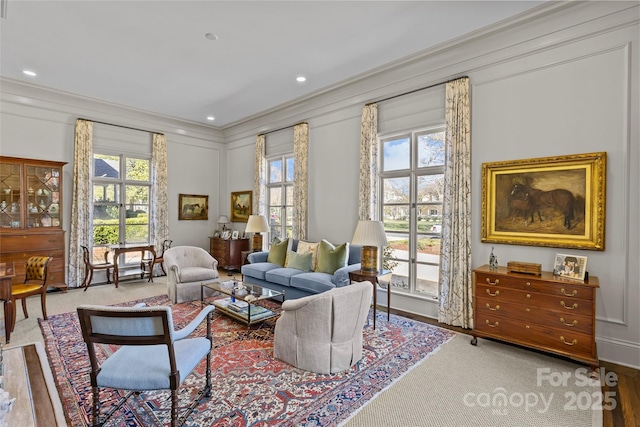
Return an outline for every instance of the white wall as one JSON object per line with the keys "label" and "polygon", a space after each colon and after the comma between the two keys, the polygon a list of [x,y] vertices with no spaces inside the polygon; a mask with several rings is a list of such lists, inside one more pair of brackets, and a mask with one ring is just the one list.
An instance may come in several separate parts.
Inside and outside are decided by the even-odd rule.
{"label": "white wall", "polygon": [[[464,75],[469,75],[472,88],[472,188],[473,194],[472,249],[474,266],[485,264],[493,245],[502,265],[511,260],[541,263],[544,270],[551,270],[558,248],[486,244],[481,243],[481,164],[485,162],[604,151],[608,153],[606,236],[606,251],[571,250],[576,254],[587,256],[589,273],[600,278],[601,287],[597,294],[597,339],[601,359],[640,368],[639,233],[637,219],[640,215],[639,203],[638,70],[639,3],[590,2],[583,4],[554,4],[538,9],[535,13],[493,31],[477,32],[471,38],[441,46],[417,58],[311,98],[224,130],[230,151],[239,151],[229,164],[229,171],[241,168],[253,171],[253,150],[244,150],[244,159],[239,153],[240,147],[253,146],[256,134],[307,120],[310,129],[309,218],[309,238],[340,242],[351,240],[357,217],[360,115],[363,104]],[[433,301],[409,299],[394,293],[392,306],[435,317],[437,305]],[[378,301],[387,301],[382,294]]]}
{"label": "white wall", "polygon": [[[216,220],[220,211],[227,212],[226,189],[221,193],[220,184],[226,185],[227,170],[224,159],[226,151],[220,131],[196,124],[188,123],[119,106],[23,84],[15,81],[2,80],[0,107],[1,111],[0,152],[3,156],[33,158],[68,162],[63,169],[64,186],[63,191],[63,213],[64,229],[68,232],[70,225],[75,121],[78,117],[163,133],[167,138],[169,185],[169,209],[170,235],[174,245],[191,245],[209,249],[208,237],[217,226]],[[209,195],[209,221],[178,221],[178,197],[179,193]],[[129,131],[119,128],[112,129],[122,137]]]}

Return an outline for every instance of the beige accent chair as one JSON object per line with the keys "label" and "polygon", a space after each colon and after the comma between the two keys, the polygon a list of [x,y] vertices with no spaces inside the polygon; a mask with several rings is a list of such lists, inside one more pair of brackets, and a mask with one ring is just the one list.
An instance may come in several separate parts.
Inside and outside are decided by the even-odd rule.
{"label": "beige accent chair", "polygon": [[323,374],[336,373],[347,370],[362,358],[363,330],[370,308],[373,291],[373,285],[369,282],[358,282],[318,294],[292,300],[286,300],[282,305],[282,313],[275,326],[274,349],[275,357],[301,369]]}
{"label": "beige accent chair", "polygon": [[[170,299],[174,304],[184,302],[201,299],[201,284],[219,281],[219,274],[217,269],[218,261],[214,258],[205,250],[199,247],[187,246],[178,246],[166,250],[163,255],[168,274],[167,277],[167,293]],[[206,290],[205,297],[211,295],[214,291]]]}

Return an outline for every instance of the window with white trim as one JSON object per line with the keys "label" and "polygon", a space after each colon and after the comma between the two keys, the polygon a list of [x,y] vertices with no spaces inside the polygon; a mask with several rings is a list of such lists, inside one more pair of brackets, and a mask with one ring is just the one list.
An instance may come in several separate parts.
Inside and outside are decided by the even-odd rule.
{"label": "window with white trim", "polygon": [[429,129],[379,137],[381,149],[380,188],[381,199],[380,212],[389,244],[383,251],[383,268],[393,270],[392,289],[398,292],[437,299],[439,294],[439,274],[445,153],[444,134],[443,126]]}
{"label": "window with white trim", "polygon": [[293,214],[293,193],[294,171],[294,159],[293,154],[285,154],[267,159],[268,168],[267,187],[267,201],[270,230],[271,235],[269,239],[270,243],[276,237],[282,239],[292,236]]}

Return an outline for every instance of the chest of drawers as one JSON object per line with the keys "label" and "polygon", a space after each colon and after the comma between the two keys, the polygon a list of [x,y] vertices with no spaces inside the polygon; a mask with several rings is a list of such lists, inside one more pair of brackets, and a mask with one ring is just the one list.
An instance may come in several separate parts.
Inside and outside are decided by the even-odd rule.
{"label": "chest of drawers", "polygon": [[229,270],[238,270],[242,265],[242,251],[248,250],[249,244],[249,239],[225,239],[210,237],[210,254],[217,260],[220,267]]}
{"label": "chest of drawers", "polygon": [[567,357],[595,368],[599,366],[595,338],[595,292],[599,286],[598,277],[591,277],[585,282],[571,280],[555,276],[550,272],[543,272],[541,276],[510,273],[503,266],[493,271],[487,265],[474,269],[474,324],[472,344],[476,345],[478,337],[497,339]]}

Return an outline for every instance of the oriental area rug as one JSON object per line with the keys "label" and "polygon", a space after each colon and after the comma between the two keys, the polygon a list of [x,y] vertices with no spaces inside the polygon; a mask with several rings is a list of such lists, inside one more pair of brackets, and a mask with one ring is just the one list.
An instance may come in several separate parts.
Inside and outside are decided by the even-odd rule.
{"label": "oriental area rug", "polygon": [[[337,426],[456,335],[452,331],[393,315],[388,323],[384,311],[378,314],[375,331],[369,326],[365,326],[363,359],[348,371],[337,374],[318,374],[298,369],[273,357],[274,318],[250,328],[214,311],[212,324],[213,340],[212,361],[212,396],[204,399],[184,425],[192,427],[219,426],[231,427],[254,426]],[[89,378],[90,366],[85,344],[82,338],[76,312],[49,316],[48,321],[40,320],[47,352],[69,425],[75,426],[90,426],[92,397]],[[113,415],[106,426],[158,426],[170,424],[170,395],[168,391],[143,392],[130,398],[125,406]],[[180,389],[180,408],[186,408],[205,382],[205,360],[187,378]],[[200,301],[172,305],[175,329],[183,327],[201,310]],[[122,396],[120,391],[103,389],[101,393],[102,410],[106,410]],[[143,300],[148,306],[170,305],[166,295]],[[98,358],[104,360],[118,348],[110,346],[97,347]],[[205,336],[206,321],[193,334]],[[280,304],[270,302],[276,310]]]}

